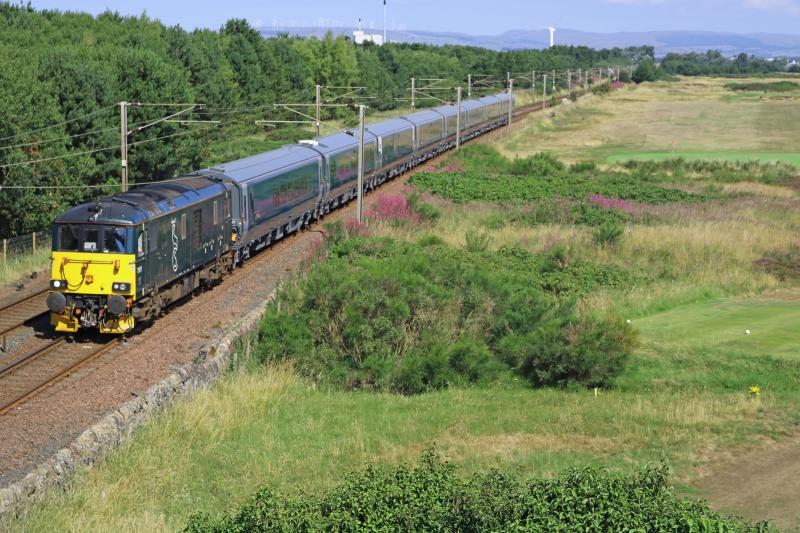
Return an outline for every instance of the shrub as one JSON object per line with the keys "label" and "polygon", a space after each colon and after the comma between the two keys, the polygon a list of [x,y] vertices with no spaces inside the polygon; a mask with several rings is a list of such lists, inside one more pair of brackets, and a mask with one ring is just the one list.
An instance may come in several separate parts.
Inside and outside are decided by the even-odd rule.
{"label": "shrub", "polygon": [[[536,385],[593,384],[610,382],[613,373],[599,366],[596,373],[563,367],[570,357],[601,350],[616,360],[616,353],[630,351],[627,326],[580,315],[568,296],[595,290],[598,286],[619,286],[626,278],[624,273],[611,267],[555,258],[556,251],[537,255],[520,248],[507,247],[495,252],[487,251],[488,236],[480,234],[468,238],[470,251],[451,248],[430,237],[419,244],[400,243],[384,238],[353,238],[329,247],[327,261],[315,265],[307,274],[283,285],[263,316],[253,353],[262,362],[290,360],[309,379],[346,388],[416,393],[454,385],[487,384],[515,371]],[[536,350],[551,342],[553,350],[565,356],[552,379],[530,372],[531,364],[508,355],[507,336],[535,341]],[[599,333],[598,327],[627,330]],[[621,341],[613,347],[608,338]],[[543,369],[544,361],[535,366]]]}
{"label": "shrub", "polygon": [[526,158],[515,158],[508,166],[508,170],[511,175],[538,176],[545,176],[561,174],[565,168],[564,164],[551,154],[546,152],[542,152]]}
{"label": "shrub", "polygon": [[595,243],[601,245],[612,245],[617,243],[622,238],[624,231],[624,225],[611,221],[607,221],[596,227],[592,234],[592,238]]}
{"label": "shrub", "polygon": [[637,83],[657,81],[658,77],[658,72],[653,60],[646,59],[640,63],[633,73],[632,80]]}
{"label": "shrub", "polygon": [[755,266],[760,269],[773,275],[779,279],[784,281],[789,280],[800,280],[800,245],[794,244],[787,250],[777,250],[768,252],[765,256],[755,262]]}
{"label": "shrub", "polygon": [[630,476],[615,474],[600,468],[569,469],[554,479],[541,479],[522,482],[513,474],[497,470],[465,476],[460,475],[455,466],[440,459],[433,449],[425,451],[416,465],[382,466],[372,465],[346,475],[341,484],[316,495],[305,493],[290,495],[280,494],[268,487],[261,489],[237,509],[216,518],[202,512],[190,517],[185,531],[194,533],[240,531],[314,532],[319,531],[639,531],[687,531],[764,532],[772,529],[766,524],[752,524],[711,511],[706,502],[678,498],[668,484],[669,471],[666,466],[652,466]]}
{"label": "shrub", "polygon": [[679,157],[661,161],[640,161],[632,160],[623,163],[619,166],[642,180],[654,182],[685,182],[694,179],[705,179],[722,182],[750,181],[771,184],[785,183],[795,178],[798,170],[792,165],[780,162],[738,161],[734,162],[701,160],[686,160]]}
{"label": "shrub", "polygon": [[610,87],[608,83],[601,83],[593,86],[591,90],[592,94],[602,96],[606,95],[610,93]]}
{"label": "shrub", "polygon": [[480,252],[484,252],[489,248],[490,237],[489,235],[481,232],[474,232],[465,234],[465,250],[472,253]]}
{"label": "shrub", "polygon": [[582,200],[591,195],[598,195],[651,204],[659,204],[683,201],[687,202],[703,200],[705,196],[676,189],[666,188],[627,173],[616,173],[606,172],[597,174],[560,172],[551,174],[531,175],[490,175],[466,171],[459,173],[419,173],[412,177],[413,183],[431,193],[459,203],[474,201],[505,202],[523,202],[527,203],[552,198],[562,198]]}
{"label": "shrub", "polygon": [[800,84],[790,81],[782,80],[784,81],[762,82],[728,83],[724,87],[733,91],[785,92],[800,91]]}

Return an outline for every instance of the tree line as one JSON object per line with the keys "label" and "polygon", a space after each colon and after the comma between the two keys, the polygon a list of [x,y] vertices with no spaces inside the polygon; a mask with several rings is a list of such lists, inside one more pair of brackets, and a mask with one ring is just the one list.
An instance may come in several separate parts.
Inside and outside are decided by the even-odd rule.
{"label": "tree line", "polygon": [[632,77],[637,83],[645,81],[654,81],[660,79],[668,79],[676,75],[693,76],[739,76],[790,73],[800,73],[800,64],[793,62],[786,58],[772,58],[768,59],[742,53],[734,57],[727,57],[717,50],[710,50],[704,53],[668,53],[656,64],[652,58],[645,58],[640,62]]}
{"label": "tree line", "polygon": [[[128,17],[109,11],[96,16],[74,12],[44,11],[3,1],[0,10],[0,188],[0,236],[11,236],[45,228],[57,213],[88,198],[111,193],[119,181],[120,101],[164,104],[157,106],[130,107],[127,119],[132,130],[158,118],[185,109],[175,104],[201,103],[206,106],[130,135],[129,170],[132,182],[165,179],[202,167],[214,143],[229,142],[241,135],[263,134],[264,129],[253,125],[256,118],[279,118],[271,104],[290,101],[313,102],[315,84],[344,87],[365,86],[371,109],[386,110],[398,106],[398,98],[409,96],[409,78],[442,78],[461,85],[470,73],[489,74],[504,80],[507,71],[559,70],[630,64],[653,54],[652,48],[598,50],[560,46],[552,49],[499,52],[474,47],[398,44],[357,46],[347,37],[301,38],[287,35],[266,39],[245,20],[231,19],[217,31],[205,29],[187,31],[178,26],[167,26],[146,16]],[[344,115],[352,110],[328,109],[328,113]],[[52,189],[6,188],[56,186]]]}

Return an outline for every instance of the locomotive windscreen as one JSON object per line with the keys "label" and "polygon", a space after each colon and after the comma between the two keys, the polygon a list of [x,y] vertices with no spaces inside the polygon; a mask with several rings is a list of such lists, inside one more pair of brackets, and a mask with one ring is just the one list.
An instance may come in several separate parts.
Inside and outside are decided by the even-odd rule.
{"label": "locomotive windscreen", "polygon": [[124,226],[116,226],[93,224],[57,224],[54,229],[53,236],[53,251],[60,251],[115,253],[131,253],[128,236],[129,228]]}

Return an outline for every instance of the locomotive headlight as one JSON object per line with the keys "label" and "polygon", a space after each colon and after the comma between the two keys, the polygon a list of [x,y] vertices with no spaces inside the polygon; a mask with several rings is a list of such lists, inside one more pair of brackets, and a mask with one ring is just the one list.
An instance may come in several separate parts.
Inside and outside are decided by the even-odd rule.
{"label": "locomotive headlight", "polygon": [[51,280],[50,284],[51,288],[57,289],[66,288],[66,282],[62,280]]}
{"label": "locomotive headlight", "polygon": [[126,283],[113,283],[112,285],[112,289],[113,291],[117,291],[124,292],[130,290],[130,284]]}
{"label": "locomotive headlight", "polygon": [[113,283],[112,288],[112,290],[116,290],[115,291],[119,290],[119,283]]}

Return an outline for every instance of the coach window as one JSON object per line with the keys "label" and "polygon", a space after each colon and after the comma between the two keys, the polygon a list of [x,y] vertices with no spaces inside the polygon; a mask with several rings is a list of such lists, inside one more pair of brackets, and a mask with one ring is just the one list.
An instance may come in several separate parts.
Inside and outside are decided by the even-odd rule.
{"label": "coach window", "polygon": [[185,240],[187,236],[187,218],[185,213],[181,214],[180,224],[181,240]]}
{"label": "coach window", "polygon": [[215,200],[213,203],[213,225],[217,226],[218,222],[218,201]]}

